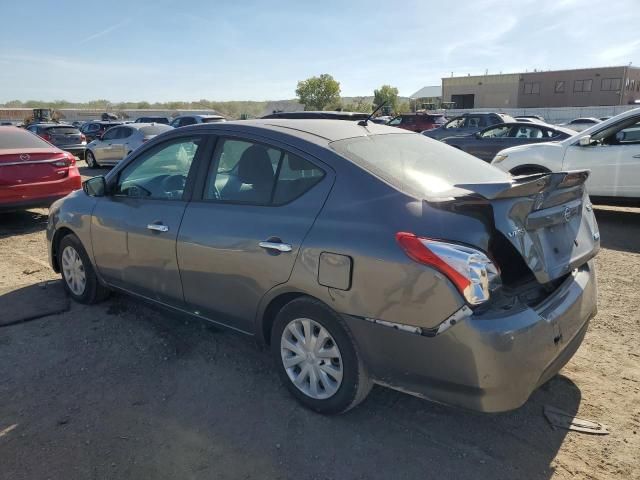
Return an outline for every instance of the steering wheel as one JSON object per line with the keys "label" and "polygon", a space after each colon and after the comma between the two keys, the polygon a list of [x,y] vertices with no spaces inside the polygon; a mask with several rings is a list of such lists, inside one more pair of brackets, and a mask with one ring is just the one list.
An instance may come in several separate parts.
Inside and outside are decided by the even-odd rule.
{"label": "steering wheel", "polygon": [[166,192],[170,192],[183,191],[186,185],[187,180],[186,176],[181,174],[175,175],[170,175],[163,178],[161,182],[162,189]]}

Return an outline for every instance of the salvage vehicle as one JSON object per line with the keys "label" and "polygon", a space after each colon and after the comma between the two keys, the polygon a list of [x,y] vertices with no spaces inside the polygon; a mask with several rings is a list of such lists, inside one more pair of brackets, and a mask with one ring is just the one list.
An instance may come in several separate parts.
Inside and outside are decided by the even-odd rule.
{"label": "salvage vehicle", "polygon": [[463,136],[472,134],[489,126],[497,124],[515,122],[514,118],[508,115],[499,113],[477,113],[472,113],[464,114],[448,121],[443,125],[423,131],[422,134],[438,140],[455,136]]}
{"label": "salvage vehicle", "polygon": [[86,148],[86,159],[87,165],[91,168],[114,165],[124,158],[141,145],[156,136],[172,129],[169,125],[160,124],[130,123],[111,128],[103,134],[88,144]]}
{"label": "salvage vehicle", "polygon": [[599,249],[599,231],[583,185],[589,174],[583,170],[515,178],[472,156],[424,136],[367,121],[269,119],[206,124],[174,129],[149,141],[104,176],[85,181],[83,190],[55,203],[50,210],[47,235],[51,263],[72,299],[89,304],[106,298],[110,289],[123,291],[178,312],[219,324],[252,336],[272,349],[279,375],[291,394],[306,407],[327,414],[344,412],[364,400],[374,382],[439,402],[486,412],[510,410],[521,406],[535,389],[555,375],[577,350],[596,311],[596,278],[593,258]]}
{"label": "salvage vehicle", "polygon": [[20,128],[11,126],[1,126],[0,131],[0,211],[17,210],[38,207],[46,207],[56,200],[72,192],[81,188],[81,177],[76,165],[76,159],[71,153],[64,151],[39,137],[38,135]]}
{"label": "salvage vehicle", "polygon": [[591,196],[615,200],[640,198],[640,107],[623,113],[595,125],[560,142],[532,144],[504,149],[496,154],[492,162],[493,165],[514,175],[521,175],[578,169],[590,169],[590,174],[587,183],[587,188]]}
{"label": "salvage vehicle", "polygon": [[489,163],[499,151],[513,146],[562,140],[576,134],[571,130],[542,123],[520,122],[493,125],[471,135],[444,138],[442,141],[447,144],[471,154]]}
{"label": "salvage vehicle", "polygon": [[71,125],[67,125],[58,123],[36,123],[28,126],[27,130],[39,136],[48,142],[82,159],[84,159],[87,142],[85,135],[77,128]]}

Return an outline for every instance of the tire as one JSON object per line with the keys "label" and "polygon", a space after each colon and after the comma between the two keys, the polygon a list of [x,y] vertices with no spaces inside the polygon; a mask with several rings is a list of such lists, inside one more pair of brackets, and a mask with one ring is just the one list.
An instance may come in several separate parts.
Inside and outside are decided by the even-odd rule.
{"label": "tire", "polygon": [[93,153],[89,150],[87,150],[85,154],[87,166],[90,168],[98,168],[99,166],[97,162]]}
{"label": "tire", "polygon": [[62,238],[59,244],[57,253],[64,287],[67,292],[75,301],[85,304],[92,304],[97,303],[105,299],[109,294],[109,289],[100,284],[85,249],[76,235],[72,234],[68,234]]}
{"label": "tire", "polygon": [[511,170],[510,172],[513,176],[517,176],[537,174],[546,173],[551,173],[547,168],[541,167],[530,166],[528,167],[517,167]]}
{"label": "tire", "polygon": [[[372,388],[372,383],[367,373],[362,360],[357,351],[354,340],[340,316],[320,301],[307,297],[302,297],[292,301],[284,306],[277,315],[271,332],[271,347],[280,377],[292,395],[305,407],[322,414],[336,414],[343,413],[354,407],[364,400]],[[306,341],[311,335],[316,339],[323,337],[322,345],[307,349]],[[315,375],[315,391],[311,386]],[[293,382],[296,376],[300,386]],[[337,351],[338,360],[332,352]],[[303,337],[294,335],[294,330]],[[330,373],[340,371],[341,375]],[[293,345],[294,349],[286,348]],[[286,359],[290,362],[285,366]],[[317,344],[312,339],[312,345]]]}

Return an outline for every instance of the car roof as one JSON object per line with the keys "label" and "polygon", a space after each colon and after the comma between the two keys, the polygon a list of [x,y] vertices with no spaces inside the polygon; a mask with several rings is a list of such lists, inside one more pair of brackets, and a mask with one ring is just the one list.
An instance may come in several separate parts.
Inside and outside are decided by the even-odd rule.
{"label": "car roof", "polygon": [[[347,120],[319,119],[257,119],[248,120],[198,124],[182,128],[196,130],[212,130],[245,130],[249,132],[255,129],[269,130],[275,132],[287,134],[298,137],[308,136],[315,137],[316,143],[323,143],[357,137],[363,137],[371,135],[390,134],[419,135],[415,133],[389,126],[368,122],[366,126],[362,126],[355,122]],[[325,142],[318,142],[321,138]]]}

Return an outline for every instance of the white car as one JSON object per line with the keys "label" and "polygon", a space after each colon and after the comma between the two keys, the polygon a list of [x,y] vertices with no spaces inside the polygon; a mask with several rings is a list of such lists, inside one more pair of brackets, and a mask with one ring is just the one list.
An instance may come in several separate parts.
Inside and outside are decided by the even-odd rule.
{"label": "white car", "polygon": [[580,132],[583,131],[591,127],[596,124],[600,123],[601,121],[600,119],[592,117],[585,117],[583,118],[579,118],[575,119],[563,124],[558,125]]}
{"label": "white car", "polygon": [[492,161],[492,165],[516,175],[584,169],[591,171],[587,186],[591,196],[640,198],[640,108],[628,111],[597,124],[588,129],[562,141],[524,145],[510,148],[498,152]]}

